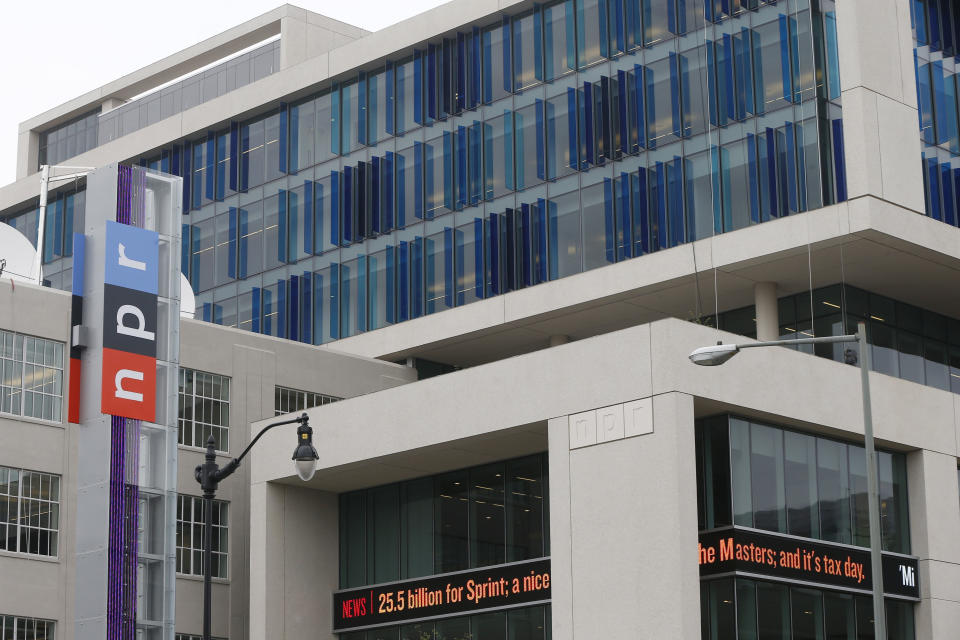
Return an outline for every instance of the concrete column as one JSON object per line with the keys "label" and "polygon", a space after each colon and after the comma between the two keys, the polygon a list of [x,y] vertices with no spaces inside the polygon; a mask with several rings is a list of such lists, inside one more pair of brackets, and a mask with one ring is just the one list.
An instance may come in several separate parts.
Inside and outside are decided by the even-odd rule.
{"label": "concrete column", "polygon": [[908,453],[909,512],[911,529],[911,551],[919,557],[920,602],[917,606],[915,616],[917,638],[942,638],[955,637],[960,626],[960,549],[957,545],[960,535],[960,491],[957,480],[957,459],[953,456],[925,450]]}
{"label": "concrete column", "polygon": [[19,180],[37,172],[39,169],[39,133],[29,130],[19,132],[17,150],[16,179]]}
{"label": "concrete column", "polygon": [[778,301],[776,293],[776,284],[772,282],[759,282],[754,285],[756,327],[757,339],[763,341],[777,340],[779,336],[779,324]]}
{"label": "concrete column", "polygon": [[[700,639],[699,572],[695,551],[697,544],[697,496],[695,458],[693,398],[687,394],[672,392],[652,397],[653,433],[618,439],[569,451],[568,476],[552,464],[562,453],[554,450],[554,420],[550,424],[551,494],[556,483],[569,482],[569,507],[570,537],[569,547],[552,549],[552,555],[570,553],[570,578],[557,572],[553,589],[553,610],[562,612],[563,619],[553,621],[557,639],[603,638],[609,640],[643,638]],[[556,558],[553,571],[565,570],[566,558]],[[551,532],[551,544],[555,546],[565,531]],[[566,633],[567,615],[572,616],[572,636]],[[570,579],[570,597],[562,583]],[[557,504],[551,495],[551,509]],[[556,516],[551,512],[551,527]]]}
{"label": "concrete column", "polygon": [[549,491],[551,562],[552,640],[573,640],[573,599],[571,529],[569,416],[562,416],[548,420]]}
{"label": "concrete column", "polygon": [[917,104],[909,4],[900,0],[844,0],[836,5],[839,61],[843,111],[843,125],[848,195],[852,199],[868,195],[886,200],[918,212],[924,209],[923,181],[920,166],[921,150],[918,127]]}
{"label": "concrete column", "polygon": [[121,106],[126,103],[126,100],[118,97],[108,97],[102,102],[101,107],[101,114],[106,112],[117,108]]}

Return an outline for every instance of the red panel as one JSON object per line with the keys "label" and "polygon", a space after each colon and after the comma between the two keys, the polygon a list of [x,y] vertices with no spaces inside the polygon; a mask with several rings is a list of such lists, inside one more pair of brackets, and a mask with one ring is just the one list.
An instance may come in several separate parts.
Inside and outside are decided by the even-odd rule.
{"label": "red panel", "polygon": [[103,352],[101,409],[102,413],[153,422],[155,418],[156,392],[156,358],[104,348]]}
{"label": "red panel", "polygon": [[69,382],[68,411],[68,422],[75,424],[80,424],[80,406],[81,374],[81,360],[78,358],[71,358],[69,373],[70,377]]}

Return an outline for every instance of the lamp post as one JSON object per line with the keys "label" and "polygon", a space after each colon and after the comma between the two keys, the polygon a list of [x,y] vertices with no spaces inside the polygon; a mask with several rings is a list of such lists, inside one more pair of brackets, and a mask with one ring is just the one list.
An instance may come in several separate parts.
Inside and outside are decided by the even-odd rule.
{"label": "lamp post", "polygon": [[856,334],[839,336],[758,342],[738,344],[719,344],[696,349],[688,357],[696,365],[709,366],[722,365],[744,348],[850,342],[857,341],[859,345],[865,445],[866,464],[868,484],[869,530],[872,576],[874,636],[877,640],[887,639],[883,593],[883,581],[879,508],[879,492],[869,385],[870,355],[864,322],[859,322]]}
{"label": "lamp post", "polygon": [[297,431],[297,445],[292,456],[297,474],[303,481],[309,481],[314,475],[318,455],[312,444],[312,429],[309,425],[307,413],[302,413],[299,417],[270,424],[264,427],[251,441],[238,457],[234,458],[221,469],[216,462],[216,443],[212,433],[208,439],[204,463],[195,468],[195,477],[203,491],[204,518],[203,551],[204,585],[203,624],[203,640],[211,640],[211,585],[212,563],[212,521],[213,503],[219,482],[232,474],[238,467],[241,461],[265,432],[275,427],[296,423],[300,425]]}

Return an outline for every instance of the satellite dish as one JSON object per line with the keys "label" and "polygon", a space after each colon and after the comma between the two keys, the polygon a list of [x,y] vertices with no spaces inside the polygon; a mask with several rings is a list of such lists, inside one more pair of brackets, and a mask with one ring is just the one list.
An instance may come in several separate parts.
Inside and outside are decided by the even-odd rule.
{"label": "satellite dish", "polygon": [[187,318],[191,319],[195,318],[196,304],[195,296],[189,281],[185,275],[181,272],[180,277],[180,314],[181,318]]}
{"label": "satellite dish", "polygon": [[2,268],[0,272],[0,278],[11,279],[15,281],[36,284],[40,281],[39,275],[35,270],[36,255],[37,251],[31,242],[20,232],[15,228],[7,224],[0,223],[0,264]]}

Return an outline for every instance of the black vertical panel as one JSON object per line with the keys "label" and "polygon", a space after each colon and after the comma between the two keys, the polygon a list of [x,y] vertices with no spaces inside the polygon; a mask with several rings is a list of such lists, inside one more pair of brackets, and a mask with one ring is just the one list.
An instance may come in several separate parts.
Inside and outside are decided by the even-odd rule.
{"label": "black vertical panel", "polygon": [[470,566],[476,567],[500,564],[505,563],[505,518],[504,465],[499,463],[472,468],[469,474],[470,492]]}
{"label": "black vertical panel", "polygon": [[435,480],[435,561],[434,572],[439,573],[461,570],[469,567],[468,523],[469,475],[465,470],[439,475]]}

